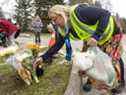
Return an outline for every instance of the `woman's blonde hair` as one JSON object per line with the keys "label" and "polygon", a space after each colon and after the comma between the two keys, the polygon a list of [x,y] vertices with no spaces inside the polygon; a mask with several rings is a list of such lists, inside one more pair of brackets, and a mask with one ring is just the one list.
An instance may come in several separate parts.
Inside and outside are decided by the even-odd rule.
{"label": "woman's blonde hair", "polygon": [[70,8],[70,6],[66,5],[54,5],[54,6],[50,8],[48,12],[48,15],[51,19],[51,16],[57,14],[62,16],[65,20],[66,23],[66,16],[69,16]]}

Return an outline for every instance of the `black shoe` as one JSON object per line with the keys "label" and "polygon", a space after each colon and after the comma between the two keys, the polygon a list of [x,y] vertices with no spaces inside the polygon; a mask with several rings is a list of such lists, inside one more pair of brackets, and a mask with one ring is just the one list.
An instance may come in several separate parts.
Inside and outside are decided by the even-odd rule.
{"label": "black shoe", "polygon": [[90,92],[92,88],[92,86],[91,81],[88,79],[86,84],[83,85],[82,88],[85,92]]}
{"label": "black shoe", "polygon": [[114,88],[111,90],[112,94],[112,95],[119,94],[123,91],[117,87],[118,88]]}
{"label": "black shoe", "polygon": [[87,84],[87,83],[83,85],[82,89],[86,92],[90,92],[92,88],[91,84]]}
{"label": "black shoe", "polygon": [[115,88],[110,91],[114,94],[118,94],[122,92],[123,88],[125,88],[125,81],[119,81],[119,83],[118,87]]}
{"label": "black shoe", "polygon": [[120,86],[122,89],[125,88],[125,80],[120,80],[122,81],[119,81]]}

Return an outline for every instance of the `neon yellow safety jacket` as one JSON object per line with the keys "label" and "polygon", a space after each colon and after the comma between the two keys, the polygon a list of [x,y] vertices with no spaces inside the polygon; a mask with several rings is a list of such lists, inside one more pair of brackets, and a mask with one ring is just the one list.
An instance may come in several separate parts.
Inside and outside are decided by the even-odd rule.
{"label": "neon yellow safety jacket", "polygon": [[[96,21],[98,22],[94,25],[89,25],[85,24],[78,19],[76,15],[74,9],[75,11],[75,8],[79,5],[76,5],[71,7],[70,15],[70,19],[72,26],[74,30],[81,40],[87,40],[91,37],[94,32],[92,31],[96,31],[96,29],[98,25],[99,21]],[[101,39],[99,41],[98,39],[98,44],[101,45],[103,44],[111,38],[114,31],[114,21],[112,15],[111,17],[110,15],[108,24],[103,34]]]}

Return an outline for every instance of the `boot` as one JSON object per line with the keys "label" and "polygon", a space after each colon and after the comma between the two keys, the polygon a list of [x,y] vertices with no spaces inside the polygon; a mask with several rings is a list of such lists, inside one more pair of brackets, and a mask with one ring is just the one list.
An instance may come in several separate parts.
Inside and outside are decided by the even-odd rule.
{"label": "boot", "polygon": [[82,89],[86,92],[90,92],[92,88],[92,85],[90,80],[88,78],[87,83],[85,83],[82,87]]}
{"label": "boot", "polygon": [[119,81],[119,83],[118,87],[115,88],[110,91],[114,94],[120,94],[122,91],[124,87],[125,89],[125,81],[126,80],[122,81],[123,80]]}

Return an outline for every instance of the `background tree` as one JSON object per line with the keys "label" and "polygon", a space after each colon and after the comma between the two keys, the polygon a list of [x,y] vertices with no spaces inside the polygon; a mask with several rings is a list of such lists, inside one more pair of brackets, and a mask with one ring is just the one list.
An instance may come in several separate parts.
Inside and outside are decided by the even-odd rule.
{"label": "background tree", "polygon": [[70,0],[71,4],[71,5],[79,3],[87,3],[92,4],[94,0]]}
{"label": "background tree", "polygon": [[48,9],[52,6],[56,4],[61,4],[64,2],[61,0],[34,0],[34,3],[33,3],[35,10],[35,15],[39,15],[42,21],[45,28],[41,30],[44,31],[42,32],[46,31],[46,27],[47,23],[49,23],[48,13]]}
{"label": "background tree", "polygon": [[124,31],[125,34],[126,32],[126,19],[124,18],[121,19],[121,24]]}
{"label": "background tree", "polygon": [[50,6],[57,4],[62,4],[63,3],[62,0],[34,0],[34,6],[36,10],[36,13],[35,14],[39,15],[41,17],[47,17],[47,12],[49,11],[47,11]]}
{"label": "background tree", "polygon": [[33,9],[32,5],[33,1],[31,0],[16,0],[17,5],[16,6],[16,11],[15,9],[16,13],[16,19],[19,24],[20,24],[21,28],[21,29],[23,32],[28,31],[30,20],[31,22],[32,14],[33,14],[32,7]]}
{"label": "background tree", "polygon": [[4,16],[1,6],[0,9],[0,17],[4,17]]}

